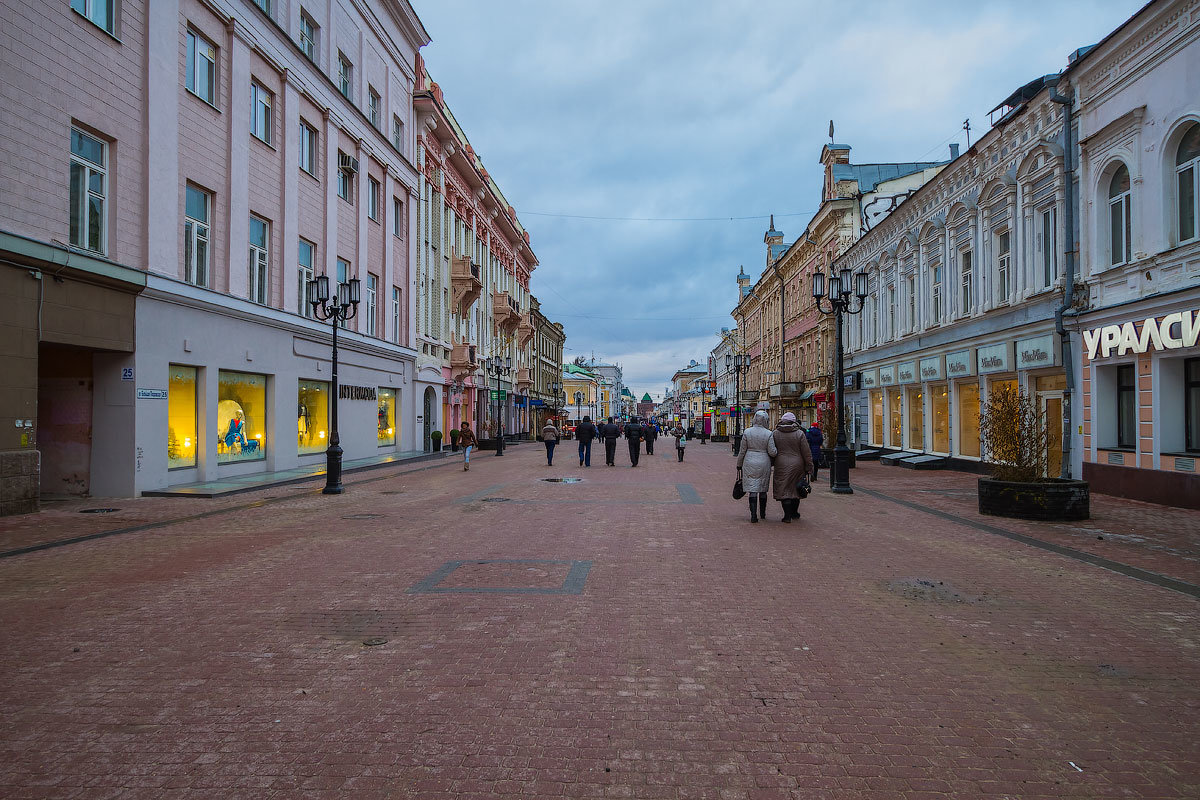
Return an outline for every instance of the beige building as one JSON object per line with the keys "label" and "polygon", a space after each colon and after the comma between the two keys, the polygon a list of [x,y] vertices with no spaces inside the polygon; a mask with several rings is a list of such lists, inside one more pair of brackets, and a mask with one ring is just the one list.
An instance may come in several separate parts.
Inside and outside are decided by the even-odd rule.
{"label": "beige building", "polygon": [[536,297],[530,297],[530,311],[535,330],[533,342],[533,385],[530,393],[531,411],[531,430],[536,434],[544,424],[547,418],[554,415],[557,403],[561,403],[561,388],[555,390],[551,384],[562,384],[563,365],[562,359],[566,336],[562,323],[550,321],[540,310],[540,304]]}

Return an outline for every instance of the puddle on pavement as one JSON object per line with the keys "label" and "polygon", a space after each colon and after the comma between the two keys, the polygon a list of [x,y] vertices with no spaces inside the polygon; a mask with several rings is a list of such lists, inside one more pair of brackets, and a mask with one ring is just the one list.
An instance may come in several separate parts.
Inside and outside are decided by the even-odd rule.
{"label": "puddle on pavement", "polygon": [[572,484],[582,482],[583,478],[573,477],[563,477],[561,478],[546,478],[540,479],[544,482],[563,483]]}

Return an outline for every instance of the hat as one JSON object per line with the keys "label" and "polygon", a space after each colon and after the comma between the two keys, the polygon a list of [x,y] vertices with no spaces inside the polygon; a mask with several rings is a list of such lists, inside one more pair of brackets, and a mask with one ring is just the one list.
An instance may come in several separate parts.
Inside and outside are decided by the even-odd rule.
{"label": "hat", "polygon": [[782,421],[792,422],[796,422],[796,418],[793,412],[786,412],[782,417]]}

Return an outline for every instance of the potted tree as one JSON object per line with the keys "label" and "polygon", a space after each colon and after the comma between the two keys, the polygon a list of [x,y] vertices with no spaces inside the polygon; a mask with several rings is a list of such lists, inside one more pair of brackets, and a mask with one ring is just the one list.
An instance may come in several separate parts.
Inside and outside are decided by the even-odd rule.
{"label": "potted tree", "polygon": [[460,430],[456,428],[452,428],[449,433],[452,452],[457,452],[459,448],[458,444],[460,436]]}
{"label": "potted tree", "polygon": [[978,507],[981,514],[1047,521],[1067,521],[1088,519],[1090,515],[1090,494],[1087,482],[1048,476],[1047,471],[1050,436],[1045,416],[1034,399],[1024,392],[1005,385],[990,393],[980,413],[980,433],[991,475],[978,479]]}
{"label": "potted tree", "polygon": [[437,430],[433,430],[430,435],[432,450],[434,452],[440,452],[442,439],[443,435],[441,431]]}

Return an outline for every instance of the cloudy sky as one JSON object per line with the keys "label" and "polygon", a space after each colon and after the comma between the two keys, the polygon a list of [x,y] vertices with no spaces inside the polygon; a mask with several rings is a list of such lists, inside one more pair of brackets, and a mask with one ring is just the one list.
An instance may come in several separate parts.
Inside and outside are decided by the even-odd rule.
{"label": "cloudy sky", "polygon": [[988,128],[988,111],[1022,83],[1064,68],[1069,51],[1100,40],[1143,5],[1142,0],[888,0],[833,3],[787,0],[410,0],[434,41],[423,51],[428,68],[482,160],[518,213],[540,263],[531,285],[546,314],[567,328],[567,361],[580,354],[618,362],[635,393],[661,394],[674,371],[693,359],[704,362],[722,327],[731,327],[739,265],[756,279],[766,263],[762,238],[771,212],[790,243],[820,204],[821,172],[817,160],[832,118],[838,142],[850,144],[856,163],[932,160],[947,157],[949,142],[965,143],[962,122],[971,119],[972,141]]}

